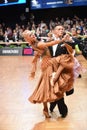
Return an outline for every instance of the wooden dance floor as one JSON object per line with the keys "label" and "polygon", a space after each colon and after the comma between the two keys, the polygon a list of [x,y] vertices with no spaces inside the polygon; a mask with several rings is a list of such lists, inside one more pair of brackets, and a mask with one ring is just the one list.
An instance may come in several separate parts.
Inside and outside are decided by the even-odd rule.
{"label": "wooden dance floor", "polygon": [[[75,82],[74,85],[75,89],[75,93],[73,95],[69,96],[65,96],[65,101],[68,107],[68,114],[66,118],[61,118],[61,117],[56,106],[54,113],[51,114],[51,118],[46,120],[42,112],[43,107],[42,104],[33,104],[28,101],[28,98],[34,90],[38,80],[40,73],[39,64],[38,67],[36,76],[34,80],[30,80],[29,78],[29,74],[31,69],[31,62],[33,57],[31,56],[0,56],[0,130],[87,130],[87,72],[82,74],[82,78],[78,78]],[[87,68],[87,62],[83,56],[78,56],[78,60],[79,59],[83,65],[83,66]]]}

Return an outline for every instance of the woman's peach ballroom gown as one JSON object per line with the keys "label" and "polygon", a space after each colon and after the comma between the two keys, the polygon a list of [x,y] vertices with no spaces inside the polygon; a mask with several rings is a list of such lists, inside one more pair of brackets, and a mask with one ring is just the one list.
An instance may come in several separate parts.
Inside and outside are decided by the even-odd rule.
{"label": "woman's peach ballroom gown", "polygon": [[[68,54],[63,54],[60,56],[52,58],[51,57],[49,50],[48,51],[47,47],[42,55],[42,59],[41,68],[42,73],[38,83],[36,87],[36,88],[33,93],[28,99],[30,102],[35,103],[52,102],[55,100],[57,100],[63,97],[64,96],[64,92],[68,91],[73,87],[74,79],[73,66],[74,68],[74,61],[72,56]],[[60,74],[58,79],[54,86],[52,87],[50,83],[51,74],[54,72],[56,72],[59,67],[59,66],[63,66],[64,69],[63,70]]]}

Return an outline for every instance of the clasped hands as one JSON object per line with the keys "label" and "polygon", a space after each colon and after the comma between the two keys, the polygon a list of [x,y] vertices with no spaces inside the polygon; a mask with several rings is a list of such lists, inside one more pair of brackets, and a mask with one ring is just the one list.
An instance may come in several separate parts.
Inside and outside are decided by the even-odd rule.
{"label": "clasped hands", "polygon": [[64,42],[73,42],[73,41],[70,35],[69,34],[65,34],[62,39]]}

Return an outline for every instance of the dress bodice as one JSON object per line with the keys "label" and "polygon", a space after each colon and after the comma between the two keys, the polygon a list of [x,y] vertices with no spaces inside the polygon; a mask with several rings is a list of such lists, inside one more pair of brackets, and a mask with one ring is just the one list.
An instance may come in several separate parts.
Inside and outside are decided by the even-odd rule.
{"label": "dress bodice", "polygon": [[41,56],[42,58],[45,57],[51,57],[51,56],[50,52],[48,48],[45,48]]}

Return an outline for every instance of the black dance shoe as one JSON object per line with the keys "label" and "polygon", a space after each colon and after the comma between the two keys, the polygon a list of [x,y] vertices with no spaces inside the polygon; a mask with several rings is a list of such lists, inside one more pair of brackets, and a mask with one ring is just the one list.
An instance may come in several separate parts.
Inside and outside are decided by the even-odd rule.
{"label": "black dance shoe", "polygon": [[74,89],[73,87],[70,91],[66,91],[66,96],[72,95],[74,93]]}
{"label": "black dance shoe", "polygon": [[82,78],[82,76],[83,75],[79,74],[78,78]]}
{"label": "black dance shoe", "polygon": [[61,117],[64,118],[69,114],[67,113],[63,114],[62,113]]}

